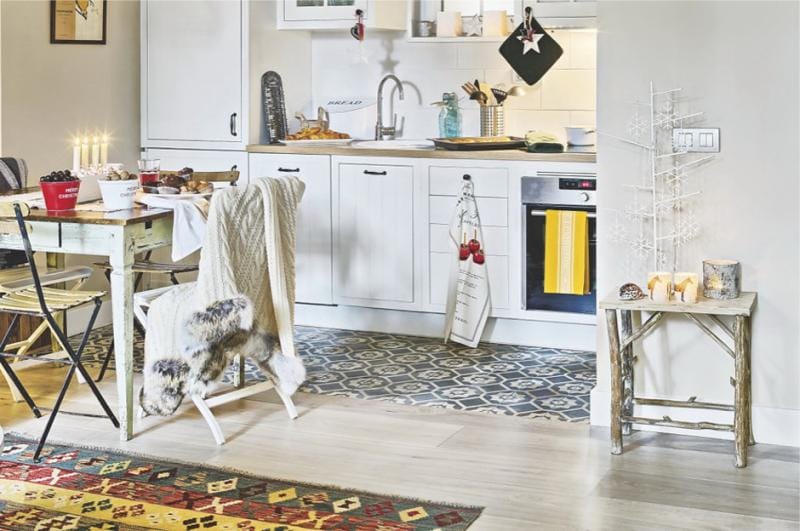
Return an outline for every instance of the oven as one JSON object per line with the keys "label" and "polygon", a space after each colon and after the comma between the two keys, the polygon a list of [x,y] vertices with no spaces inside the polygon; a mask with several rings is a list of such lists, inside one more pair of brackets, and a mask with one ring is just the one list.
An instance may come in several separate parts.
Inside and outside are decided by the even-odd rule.
{"label": "oven", "polygon": [[[524,260],[523,267],[525,281],[523,291],[524,308],[528,310],[538,310],[590,314],[596,313],[596,177],[595,173],[563,172],[538,172],[536,177],[522,177],[523,251]],[[545,210],[567,210],[588,212],[590,291],[587,295],[553,294],[544,294]]]}

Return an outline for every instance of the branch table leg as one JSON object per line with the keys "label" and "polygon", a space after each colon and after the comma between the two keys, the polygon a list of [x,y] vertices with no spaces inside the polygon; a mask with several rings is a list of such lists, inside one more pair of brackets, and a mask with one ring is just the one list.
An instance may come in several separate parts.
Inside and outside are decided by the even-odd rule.
{"label": "branch table leg", "polygon": [[750,349],[750,325],[748,316],[737,316],[735,323],[735,351],[736,355],[735,362],[735,381],[736,379],[734,406],[735,464],[737,468],[747,467],[747,456],[748,446],[752,437],[750,411],[751,388]]}
{"label": "branch table leg", "polygon": [[[629,343],[621,352],[621,362],[623,392],[622,397],[623,402],[622,407],[622,416],[633,417],[634,393],[634,373],[633,350],[633,343]],[[623,309],[620,313],[620,321],[622,342],[633,334],[632,316],[632,311]],[[628,422],[622,422],[622,431],[623,435],[630,435],[632,430],[632,423]]]}
{"label": "branch table leg", "polygon": [[611,453],[615,455],[621,454],[623,446],[621,421],[622,407],[622,381],[620,344],[616,310],[606,310],[606,315],[607,331],[609,342],[609,350],[611,366],[611,416],[610,423],[611,445]]}

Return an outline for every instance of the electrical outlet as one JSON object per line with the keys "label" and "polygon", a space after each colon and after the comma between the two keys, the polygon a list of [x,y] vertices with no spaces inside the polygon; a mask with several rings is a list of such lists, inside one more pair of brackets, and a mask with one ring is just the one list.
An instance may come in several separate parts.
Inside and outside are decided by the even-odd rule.
{"label": "electrical outlet", "polygon": [[673,130],[673,150],[676,152],[720,152],[720,128],[677,128]]}

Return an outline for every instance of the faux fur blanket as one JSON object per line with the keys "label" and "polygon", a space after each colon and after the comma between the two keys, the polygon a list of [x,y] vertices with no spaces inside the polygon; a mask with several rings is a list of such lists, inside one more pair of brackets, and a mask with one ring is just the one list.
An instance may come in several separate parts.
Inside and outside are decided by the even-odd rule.
{"label": "faux fur blanket", "polygon": [[245,188],[233,187],[217,193],[212,200],[197,282],[176,286],[153,301],[148,311],[145,344],[144,384],[140,393],[140,404],[147,414],[170,415],[175,411],[186,394],[205,396],[213,382],[220,377],[232,358],[238,354],[251,358],[287,394],[293,394],[305,378],[305,369],[295,351],[293,335],[295,291],[295,234],[296,210],[304,190],[304,184],[297,177],[260,179]]}

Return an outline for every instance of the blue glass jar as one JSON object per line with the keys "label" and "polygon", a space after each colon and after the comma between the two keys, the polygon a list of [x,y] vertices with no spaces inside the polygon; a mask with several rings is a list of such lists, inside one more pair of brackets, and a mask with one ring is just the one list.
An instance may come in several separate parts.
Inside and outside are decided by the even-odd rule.
{"label": "blue glass jar", "polygon": [[439,136],[444,138],[461,137],[461,132],[462,116],[458,104],[458,99],[455,93],[444,93],[442,97],[443,104],[439,116]]}

